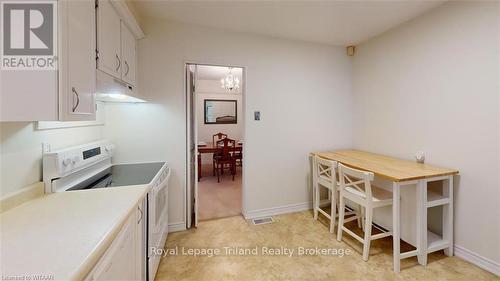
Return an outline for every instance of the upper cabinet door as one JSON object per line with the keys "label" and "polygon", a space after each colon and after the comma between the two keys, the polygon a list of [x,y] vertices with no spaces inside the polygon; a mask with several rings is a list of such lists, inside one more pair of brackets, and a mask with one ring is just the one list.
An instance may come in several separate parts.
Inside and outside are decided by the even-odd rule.
{"label": "upper cabinet door", "polygon": [[122,21],[121,24],[122,59],[123,63],[122,72],[122,80],[131,85],[135,87],[136,79],[136,42],[135,38],[132,33]]}
{"label": "upper cabinet door", "polygon": [[65,6],[65,12],[64,21],[67,23],[61,27],[64,31],[62,54],[64,65],[60,70],[61,74],[60,87],[59,91],[62,98],[61,114],[62,112],[61,120],[95,120],[96,61],[95,52],[95,5],[93,0],[86,0],[82,1],[61,1],[61,4]]}
{"label": "upper cabinet door", "polygon": [[121,74],[123,66],[121,55],[121,40],[120,36],[121,30],[121,20],[109,0],[98,0],[97,21],[98,30],[97,41],[98,57],[97,68],[102,71],[119,79],[121,79]]}

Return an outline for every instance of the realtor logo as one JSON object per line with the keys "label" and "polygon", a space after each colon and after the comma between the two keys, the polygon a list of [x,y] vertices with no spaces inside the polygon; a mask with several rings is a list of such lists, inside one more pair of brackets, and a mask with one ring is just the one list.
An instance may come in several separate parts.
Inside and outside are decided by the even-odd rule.
{"label": "realtor logo", "polygon": [[1,6],[1,25],[2,36],[1,68],[7,70],[48,70],[55,69],[57,64],[55,61],[57,41],[56,40],[56,1],[2,1]]}

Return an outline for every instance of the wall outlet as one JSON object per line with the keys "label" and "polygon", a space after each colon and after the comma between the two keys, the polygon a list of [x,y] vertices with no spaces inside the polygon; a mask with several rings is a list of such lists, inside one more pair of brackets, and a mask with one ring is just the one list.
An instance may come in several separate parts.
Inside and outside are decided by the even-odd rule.
{"label": "wall outlet", "polygon": [[51,151],[51,145],[48,143],[42,143],[42,153],[47,153]]}

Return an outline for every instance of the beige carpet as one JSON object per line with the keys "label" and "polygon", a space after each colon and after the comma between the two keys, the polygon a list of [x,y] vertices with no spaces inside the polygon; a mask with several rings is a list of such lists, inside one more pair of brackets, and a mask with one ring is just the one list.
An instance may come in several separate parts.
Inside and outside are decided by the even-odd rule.
{"label": "beige carpet", "polygon": [[213,176],[212,165],[210,164],[206,164],[202,166],[202,177],[198,185],[199,186],[198,193],[199,204],[198,208],[199,214],[199,220],[205,220],[233,216],[241,214],[242,198],[242,178],[241,167],[237,167],[237,171],[235,176],[235,180],[233,182],[229,171],[225,171],[225,174],[221,176],[219,184],[217,181],[217,177]]}
{"label": "beige carpet", "polygon": [[[162,260],[157,273],[156,280],[284,280],[451,280],[455,281],[484,280],[500,280],[499,278],[457,257],[446,257],[440,251],[429,255],[428,267],[419,266],[415,258],[402,260],[402,270],[399,274],[392,271],[392,241],[391,237],[373,241],[368,262],[363,262],[361,256],[361,244],[345,235],[344,242],[337,242],[334,236],[328,232],[326,221],[313,221],[311,211],[307,211],[274,217],[277,222],[256,227],[239,216],[201,222],[197,229],[169,234],[166,246],[170,248],[178,247],[177,255],[168,256]],[[224,254],[224,247],[236,247],[256,248],[260,250],[264,247],[278,247],[283,246],[294,250],[300,247],[312,247],[327,248],[345,251],[349,249],[351,253],[342,257],[332,255],[328,256],[315,255],[309,256],[272,256],[259,253],[255,256],[221,255],[211,257],[186,255],[189,249],[200,250],[206,248],[218,249]],[[405,251],[411,247],[403,243],[402,247]]]}

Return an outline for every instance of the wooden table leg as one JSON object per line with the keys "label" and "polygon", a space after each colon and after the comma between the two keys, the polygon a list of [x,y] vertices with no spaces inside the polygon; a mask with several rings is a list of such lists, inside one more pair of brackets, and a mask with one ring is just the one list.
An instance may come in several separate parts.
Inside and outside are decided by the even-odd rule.
{"label": "wooden table leg", "polygon": [[400,272],[400,186],[398,182],[394,182],[393,185],[393,224],[393,268],[394,272]]}

